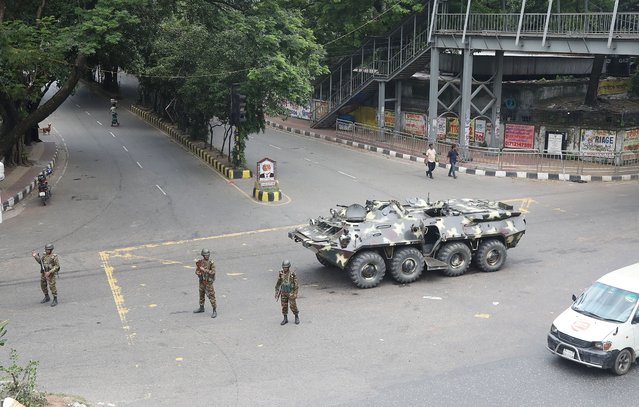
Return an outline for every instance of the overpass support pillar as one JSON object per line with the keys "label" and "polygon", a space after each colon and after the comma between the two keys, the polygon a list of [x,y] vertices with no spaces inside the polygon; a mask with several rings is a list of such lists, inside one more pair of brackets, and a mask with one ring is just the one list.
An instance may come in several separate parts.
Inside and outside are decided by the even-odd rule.
{"label": "overpass support pillar", "polygon": [[463,67],[461,93],[462,97],[460,110],[459,114],[460,120],[459,137],[460,155],[465,158],[468,158],[468,150],[470,135],[470,121],[472,94],[473,53],[471,49],[467,48],[463,52]]}
{"label": "overpass support pillar", "polygon": [[493,82],[493,86],[494,102],[491,111],[492,131],[488,143],[489,147],[497,147],[498,135],[500,135],[501,129],[500,114],[502,99],[502,89],[504,52],[502,51],[495,51],[495,74]]}
{"label": "overpass support pillar", "polygon": [[428,116],[429,120],[428,131],[428,139],[433,142],[436,140],[437,134],[437,128],[439,96],[439,74],[440,70],[439,63],[439,58],[440,52],[438,48],[432,46],[431,50],[430,67],[430,75],[428,109]]}
{"label": "overpass support pillar", "polygon": [[378,81],[378,101],[377,116],[378,126],[383,133],[384,126],[385,104],[386,99],[385,96],[385,91],[386,83],[382,81]]}
{"label": "overpass support pillar", "polygon": [[398,80],[395,83],[395,110],[394,108],[395,117],[394,130],[400,133],[401,129],[401,122],[402,116],[401,112],[402,96],[402,81]]}

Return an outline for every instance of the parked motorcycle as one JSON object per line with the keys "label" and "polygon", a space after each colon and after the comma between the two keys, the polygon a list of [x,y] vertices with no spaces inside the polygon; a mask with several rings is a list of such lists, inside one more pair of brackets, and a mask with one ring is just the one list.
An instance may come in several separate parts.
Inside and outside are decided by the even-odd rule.
{"label": "parked motorcycle", "polygon": [[48,182],[45,175],[44,174],[40,174],[39,176],[38,174],[38,194],[44,206],[45,205],[46,207],[47,201],[51,196],[51,190],[48,184]]}

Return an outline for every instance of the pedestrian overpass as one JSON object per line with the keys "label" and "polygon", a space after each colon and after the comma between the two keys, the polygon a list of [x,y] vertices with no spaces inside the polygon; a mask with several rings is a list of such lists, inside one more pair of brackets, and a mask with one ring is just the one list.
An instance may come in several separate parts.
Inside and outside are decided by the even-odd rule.
{"label": "pedestrian overpass", "polygon": [[[384,127],[385,102],[394,101],[396,117],[401,113],[402,81],[411,77],[418,71],[428,71],[430,76],[428,112],[428,139],[436,139],[437,117],[454,112],[459,118],[459,138],[461,147],[467,145],[471,117],[485,116],[493,123],[494,134],[499,131],[499,122],[504,59],[504,53],[585,56],[601,55],[639,56],[639,13],[617,11],[619,0],[615,2],[614,11],[607,13],[552,13],[553,0],[548,0],[547,13],[525,13],[526,0],[522,0],[520,13],[476,14],[470,12],[471,0],[465,13],[446,13],[438,0],[433,0],[424,12],[410,16],[385,37],[372,38],[365,42],[362,47],[331,70],[330,74],[316,86],[312,107],[312,127],[333,127],[340,112],[347,105],[360,102],[377,94],[377,122],[379,127]],[[480,82],[473,79],[474,53],[487,51],[494,53],[492,75],[489,80]],[[463,61],[455,79],[440,77],[440,61],[443,52],[457,54]],[[439,98],[445,90],[456,92],[457,96],[451,102]],[[391,99],[386,97],[386,85],[394,81],[395,95]],[[490,100],[482,105],[474,103],[475,97],[481,93]]]}

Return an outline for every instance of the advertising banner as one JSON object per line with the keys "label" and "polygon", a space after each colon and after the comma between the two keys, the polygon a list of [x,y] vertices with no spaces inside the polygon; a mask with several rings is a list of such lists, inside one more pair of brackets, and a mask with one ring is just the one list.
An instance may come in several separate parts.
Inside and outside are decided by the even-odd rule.
{"label": "advertising banner", "polygon": [[525,125],[508,123],[505,125],[504,146],[506,148],[511,148],[534,149],[534,126],[530,125]]}
{"label": "advertising banner", "polygon": [[427,127],[427,119],[426,115],[422,114],[414,113],[404,113],[404,132],[422,137],[426,137]]}
{"label": "advertising banner", "polygon": [[437,140],[444,140],[446,137],[447,123],[447,119],[444,117],[438,117],[436,120],[437,126],[436,128]]}
{"label": "advertising banner", "polygon": [[486,132],[486,120],[482,119],[475,119],[474,122],[474,141],[477,143],[481,143],[485,142]]}
{"label": "advertising banner", "polygon": [[614,153],[616,138],[616,132],[609,130],[586,130],[582,129],[581,134],[580,151],[585,156],[591,156],[608,157]]}
{"label": "advertising banner", "polygon": [[384,127],[386,128],[393,129],[395,126],[395,113],[392,111],[385,110],[384,113]]}
{"label": "advertising banner", "polygon": [[630,86],[630,80],[627,78],[611,78],[600,80],[598,86],[597,94],[601,96],[611,95],[626,94]]}
{"label": "advertising banner", "polygon": [[446,139],[451,140],[458,140],[459,138],[460,124],[459,118],[455,117],[451,117],[447,118],[447,126]]}
{"label": "advertising banner", "polygon": [[639,128],[634,129],[630,129],[625,131],[623,143],[623,151],[632,151],[634,152],[639,151]]}

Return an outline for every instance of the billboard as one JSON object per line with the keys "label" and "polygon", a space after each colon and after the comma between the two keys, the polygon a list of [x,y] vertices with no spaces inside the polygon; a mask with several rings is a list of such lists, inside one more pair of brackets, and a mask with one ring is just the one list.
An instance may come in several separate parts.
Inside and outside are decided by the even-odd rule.
{"label": "billboard", "polygon": [[527,125],[507,123],[505,126],[504,143],[504,148],[509,148],[534,149],[534,131],[535,129],[533,125]]}
{"label": "billboard", "polygon": [[585,156],[593,156],[606,157],[614,154],[616,139],[616,132],[609,130],[595,130],[581,129],[580,152]]}

